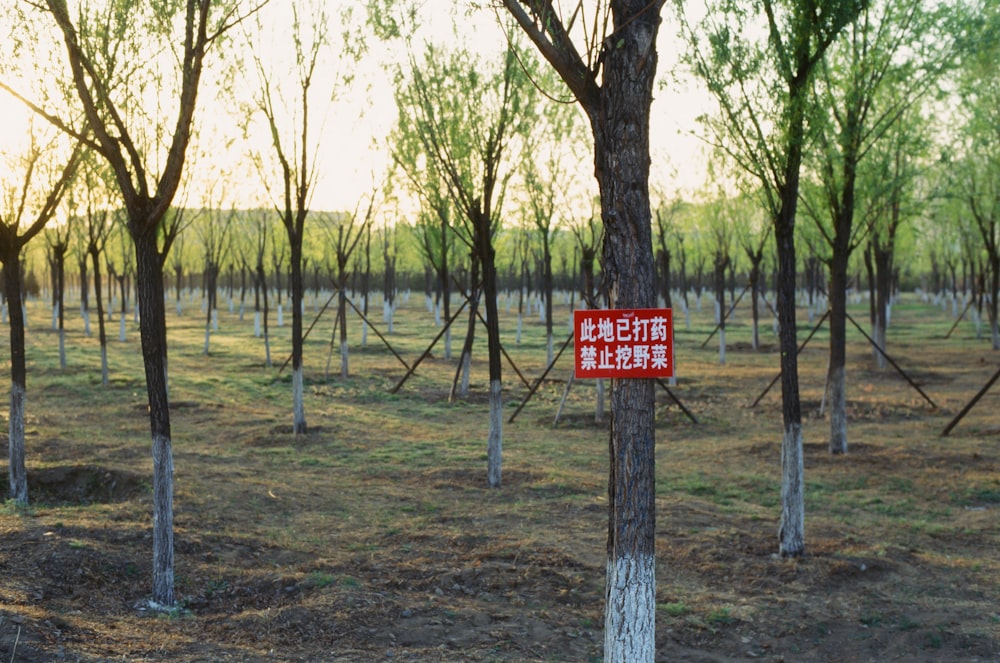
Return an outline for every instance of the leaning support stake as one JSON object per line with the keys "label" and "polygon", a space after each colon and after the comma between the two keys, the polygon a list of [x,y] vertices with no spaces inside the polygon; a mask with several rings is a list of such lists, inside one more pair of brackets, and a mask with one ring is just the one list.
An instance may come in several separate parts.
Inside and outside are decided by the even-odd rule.
{"label": "leaning support stake", "polygon": [[402,386],[415,371],[419,364],[430,355],[433,348],[440,339],[446,332],[468,304],[467,299],[459,308],[451,318],[447,320],[441,330],[424,352],[408,370],[398,383],[390,390],[390,393],[397,393]]}
{"label": "leaning support stake", "polygon": [[572,386],[576,374],[572,372],[566,382],[553,422],[552,427],[556,428],[561,417],[564,407]]}
{"label": "leaning support stake", "polygon": [[958,326],[973,303],[975,299],[970,298],[963,310],[944,337],[944,339],[948,339]]}
{"label": "leaning support stake", "polygon": [[973,398],[946,427],[941,434],[942,437],[946,437],[959,422],[975,405],[990,388],[1000,377],[1000,370],[998,370]]}
{"label": "leaning support stake", "polygon": [[658,378],[656,380],[660,387],[661,386],[684,413],[695,425],[700,423],[697,419],[683,404],[662,379]]}
{"label": "leaning support stake", "polygon": [[[798,348],[796,354],[799,355],[822,325],[830,314],[829,310],[827,310],[811,331],[807,337]],[[778,381],[781,377],[782,373],[780,371],[777,375],[757,398],[757,399],[752,402],[749,407],[751,409],[755,407]]]}
{"label": "leaning support stake", "polygon": [[933,401],[906,373],[862,328],[848,313],[846,317],[861,333],[872,345],[900,374],[935,410],[937,407]]}
{"label": "leaning support stake", "polygon": [[516,417],[532,398],[535,393],[544,380],[561,356],[565,350],[574,339],[574,335],[570,333],[560,349],[546,369],[530,388],[529,392],[521,403],[512,414],[507,422],[512,423]]}
{"label": "leaning support stake", "polygon": [[364,323],[369,327],[400,362],[405,368],[409,369],[409,365],[407,363],[396,351],[385,337],[384,335],[380,333],[376,326],[371,323],[365,315],[349,297],[345,300],[352,308]]}
{"label": "leaning support stake", "polygon": [[[523,375],[507,352],[502,343],[500,343],[500,349],[502,354],[512,369],[517,375],[526,388],[530,388],[531,385]],[[487,321],[477,307],[476,313],[479,320],[486,328],[487,325]]]}
{"label": "leaning support stake", "polygon": [[725,314],[722,319],[704,341],[700,347],[704,349],[708,343],[720,329],[725,321],[729,318],[749,288],[749,283],[743,290]]}
{"label": "leaning support stake", "polygon": [[[315,317],[313,321],[303,335],[302,341],[305,341],[323,314],[327,309],[339,292],[339,290],[335,290],[326,303]],[[289,355],[278,370],[278,374],[279,376],[292,360],[292,356]]]}

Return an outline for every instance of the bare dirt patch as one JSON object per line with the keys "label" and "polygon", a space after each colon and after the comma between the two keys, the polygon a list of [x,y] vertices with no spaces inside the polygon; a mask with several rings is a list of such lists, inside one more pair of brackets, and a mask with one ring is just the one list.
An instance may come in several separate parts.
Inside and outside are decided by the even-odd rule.
{"label": "bare dirt patch", "polygon": [[[112,365],[132,376],[106,389],[91,380],[86,344],[67,373],[51,369],[54,350],[35,338],[30,355],[47,367],[35,381],[49,380],[31,404],[29,439],[29,507],[6,505],[0,514],[0,660],[42,661],[600,661],[602,646],[606,517],[607,423],[594,423],[594,385],[574,383],[557,429],[551,426],[566,382],[546,383],[514,423],[505,422],[504,485],[497,491],[485,486],[484,366],[474,376],[472,398],[447,403],[453,363],[429,360],[397,395],[388,392],[402,372],[393,356],[372,350],[354,355],[352,379],[324,379],[321,361],[307,375],[307,435],[292,435],[288,381],[258,365],[250,331],[223,317],[223,332],[247,339],[244,355],[233,342],[225,357],[203,357],[204,328],[196,321],[171,320],[171,369],[176,477],[175,524],[177,608],[164,612],[150,609],[150,459],[133,346],[113,346]],[[673,391],[701,422],[694,425],[662,390],[657,397],[658,482],[657,661],[1000,661],[1000,443],[995,396],[990,396],[946,439],[939,432],[991,373],[976,350],[932,336],[893,352],[925,385],[940,407],[930,408],[901,378],[870,368],[865,351],[855,351],[849,371],[849,454],[833,457],[826,450],[822,352],[803,355],[801,379],[805,409],[808,555],[796,560],[776,556],[780,473],[780,402],[773,392],[748,409],[773,376],[777,356],[736,344],[721,367],[714,349],[699,347],[711,324],[678,337],[679,384]],[[512,343],[510,351],[535,376],[543,369],[543,352],[519,355]],[[504,392],[510,414],[526,393],[515,377]],[[325,340],[306,351],[325,358]],[[893,320],[907,324],[905,308]]]}

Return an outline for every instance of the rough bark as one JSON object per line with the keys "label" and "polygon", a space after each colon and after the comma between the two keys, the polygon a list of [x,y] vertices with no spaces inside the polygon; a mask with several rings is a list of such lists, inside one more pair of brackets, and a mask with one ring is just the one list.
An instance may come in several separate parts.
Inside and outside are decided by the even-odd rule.
{"label": "rough bark", "polygon": [[28,504],[27,477],[25,459],[25,410],[26,378],[25,325],[22,302],[22,277],[19,252],[15,247],[13,251],[8,251],[3,261],[4,292],[8,307],[9,323],[9,337],[11,368],[11,385],[8,434],[9,486],[9,497],[17,503]]}
{"label": "rough bark", "polygon": [[152,442],[153,472],[153,602],[162,606],[174,606],[173,487],[173,465],[167,377],[167,346],[162,259],[155,233],[144,233],[138,227],[144,220],[137,222],[129,220],[136,251],[137,287],[142,352],[146,378]]}
{"label": "rough bark", "polygon": [[102,384],[106,387],[109,383],[109,371],[107,357],[107,340],[102,296],[101,291],[100,249],[95,245],[89,249],[92,260],[94,276],[95,301],[97,312],[99,332],[99,339],[101,359],[101,364]]}
{"label": "rough bark", "polygon": [[[623,2],[614,6],[614,24],[619,47],[607,50],[601,100],[589,113],[595,140],[595,169],[600,191],[604,228],[603,266],[612,308],[653,308],[656,302],[649,187],[649,113],[657,60],[655,44],[660,18],[645,0],[636,2]],[[611,384],[608,564],[610,572],[606,583],[605,662],[652,661],[654,652],[655,577],[650,568],[654,559],[655,497],[654,381],[648,380],[615,380]]]}
{"label": "rough bark", "polygon": [[502,446],[502,379],[501,348],[497,299],[497,281],[495,261],[495,251],[492,245],[491,230],[492,225],[490,217],[484,213],[477,224],[477,246],[482,259],[482,288],[485,307],[489,371],[489,416],[490,422],[488,434],[488,485],[493,488],[499,488],[501,484]]}
{"label": "rough bark", "polygon": [[[624,557],[608,561],[607,571],[608,585],[606,610],[608,614],[605,625],[605,652],[614,652],[616,657],[604,660],[628,662],[653,659],[645,654],[655,650],[655,612],[649,608],[655,605],[655,557],[651,554],[636,558]],[[619,643],[628,643],[623,648]]]}
{"label": "rough bark", "polygon": [[[605,230],[603,253],[604,274],[612,308],[654,308],[656,299],[649,189],[649,118],[657,61],[656,42],[662,3],[643,0],[621,0],[610,2],[614,46],[602,50],[602,77],[600,85],[574,49],[556,16],[546,13],[551,4],[503,0],[510,11],[574,93],[588,117],[594,137],[595,173],[600,189],[601,214]],[[610,441],[608,559],[606,598],[604,660],[608,663],[652,663],[655,653],[655,576],[653,572],[655,521],[655,488],[654,381],[646,379],[612,380]]]}
{"label": "rough bark", "polygon": [[804,554],[804,475],[800,470],[803,454],[801,424],[801,408],[799,396],[797,364],[797,333],[795,303],[795,270],[794,221],[796,192],[783,202],[783,212],[777,219],[775,225],[775,238],[778,245],[778,275],[776,293],[779,328],[783,426],[782,451],[781,521],[779,527],[779,551],[782,556],[799,556]]}
{"label": "rough bark", "polygon": [[303,362],[303,314],[302,305],[304,293],[302,270],[302,223],[299,222],[297,231],[289,234],[291,249],[290,267],[291,271],[290,275],[292,318],[292,339],[293,349],[292,353],[293,383],[293,433],[298,434],[305,434],[307,430],[304,406]]}
{"label": "rough bark", "polygon": [[835,251],[831,264],[829,296],[830,300],[830,339],[828,379],[830,403],[830,421],[831,427],[829,443],[830,454],[846,454],[848,449],[846,406],[846,333],[847,279],[847,254],[839,254]]}

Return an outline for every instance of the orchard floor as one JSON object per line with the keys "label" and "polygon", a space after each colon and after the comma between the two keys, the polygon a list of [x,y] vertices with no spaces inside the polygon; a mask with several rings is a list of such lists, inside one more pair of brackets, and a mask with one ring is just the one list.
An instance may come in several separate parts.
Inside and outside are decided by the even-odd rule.
{"label": "orchard floor", "polygon": [[[0,513],[0,661],[597,661],[601,660],[606,527],[607,427],[594,423],[594,383],[574,382],[557,428],[552,425],[571,365],[565,357],[513,422],[507,421],[528,390],[505,364],[504,487],[489,490],[485,478],[486,409],[484,359],[476,359],[470,397],[447,402],[454,366],[438,349],[396,393],[391,392],[406,370],[371,334],[364,350],[352,335],[350,378],[326,373],[329,338],[311,338],[307,351],[307,435],[291,435],[290,376],[277,370],[287,351],[287,328],[273,329],[274,368],[267,369],[251,324],[224,312],[206,357],[201,314],[170,315],[172,423],[176,472],[175,530],[177,609],[151,610],[151,459],[136,325],[130,319],[124,344],[111,326],[111,385],[101,385],[96,342],[71,321],[66,369],[60,369],[44,306],[30,309],[27,444],[30,506],[5,505]],[[693,424],[662,390],[657,401],[657,661],[1000,661],[1000,387],[995,387],[946,438],[940,432],[996,371],[1000,357],[964,323],[948,338],[949,314],[912,298],[895,311],[889,351],[933,405],[891,368],[877,370],[862,336],[851,333],[848,351],[849,454],[833,457],[826,451],[829,423],[821,410],[826,353],[822,332],[800,355],[806,449],[807,555],[796,560],[777,557],[780,472],[781,405],[778,386],[749,408],[777,372],[777,354],[769,327],[761,351],[751,351],[742,311],[730,327],[726,365],[719,365],[717,337],[700,347],[713,326],[697,318],[690,331],[677,316],[678,384],[671,389],[699,421]],[[391,341],[409,364],[435,334],[425,311],[415,304],[400,312]],[[506,347],[529,383],[545,368],[541,324],[531,322],[520,345],[505,331]]]}

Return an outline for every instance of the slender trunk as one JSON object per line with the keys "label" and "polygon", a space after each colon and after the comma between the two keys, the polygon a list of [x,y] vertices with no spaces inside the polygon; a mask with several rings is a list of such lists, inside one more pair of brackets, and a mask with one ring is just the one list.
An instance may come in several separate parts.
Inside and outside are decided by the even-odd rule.
{"label": "slender trunk", "polygon": [[291,250],[290,275],[292,319],[293,417],[293,433],[298,434],[305,434],[307,430],[304,407],[303,346],[303,313],[302,309],[303,295],[302,258],[302,241],[301,232],[297,232],[290,239]]}
{"label": "slender trunk", "polygon": [[547,365],[551,364],[554,355],[553,342],[553,323],[552,319],[553,311],[553,279],[551,265],[551,251],[548,233],[543,236],[543,270],[542,285],[544,293],[545,303],[545,317],[546,329]]}
{"label": "slender trunk", "polygon": [[847,253],[835,251],[831,262],[830,273],[830,313],[829,322],[830,339],[828,380],[830,403],[830,418],[831,430],[829,444],[830,454],[846,454],[848,449],[846,406],[846,316],[847,294]]}
{"label": "slender trunk", "polygon": [[205,281],[206,279],[206,301],[207,305],[205,329],[203,355],[208,357],[210,348],[210,340],[213,317],[213,313],[216,304],[215,300],[217,271],[214,265],[208,264],[206,270]]}
{"label": "slender trunk", "polygon": [[343,265],[340,269],[339,280],[340,285],[338,299],[338,316],[337,316],[340,335],[340,343],[341,369],[340,374],[342,378],[347,378],[349,374],[348,355],[347,324],[347,319],[346,271]]}
{"label": "slender trunk", "polygon": [[471,368],[471,357],[474,344],[476,324],[479,311],[480,297],[482,293],[479,282],[480,262],[477,258],[473,256],[469,282],[470,292],[470,309],[466,336],[459,359],[459,366],[452,389],[451,398],[467,398],[469,393]]}
{"label": "slender trunk", "polygon": [[65,254],[66,248],[62,245],[52,248],[56,255],[56,269],[55,280],[57,292],[56,293],[56,301],[58,316],[57,322],[59,353],[60,369],[65,371],[66,367],[64,312],[64,307],[65,299],[64,295],[65,279]]}
{"label": "slender trunk", "polygon": [[[263,339],[265,352],[265,367],[271,368],[271,361],[268,330],[268,299],[266,281],[266,276],[262,262],[258,262],[256,270],[255,295],[255,326],[261,325],[260,335]],[[264,303],[261,309],[261,301]]]}
{"label": "slender trunk", "polygon": [[6,252],[3,262],[4,289],[9,311],[9,335],[11,370],[11,382],[8,439],[9,477],[9,497],[17,503],[28,504],[27,478],[25,459],[25,414],[26,380],[25,325],[22,304],[22,277],[19,250],[15,247]]}
{"label": "slender trunk", "polygon": [[998,316],[998,306],[1000,306],[998,299],[1000,295],[1000,254],[993,251],[989,257],[989,261],[991,270],[991,277],[990,284],[991,295],[988,310],[991,329],[992,350],[1000,350],[1000,316]]}
{"label": "slender trunk", "polygon": [[761,254],[753,254],[750,256],[752,264],[749,276],[749,284],[751,295],[751,347],[755,351],[760,350],[759,321],[759,302],[761,293],[760,282],[761,269],[760,266]]}
{"label": "slender trunk", "polygon": [[801,556],[805,551],[803,446],[797,364],[797,333],[795,292],[796,259],[794,226],[798,194],[799,175],[804,139],[804,103],[805,87],[790,92],[792,116],[788,141],[788,159],[781,195],[780,207],[774,221],[776,247],[778,266],[776,294],[779,329],[783,425],[782,454],[781,518],[779,528],[779,551],[782,556]]}
{"label": "slender trunk", "polygon": [[501,346],[499,328],[499,316],[497,302],[497,280],[495,262],[495,252],[491,240],[491,219],[483,213],[476,223],[477,243],[482,265],[482,293],[485,305],[489,374],[489,408],[488,459],[487,477],[489,487],[496,488],[501,487],[502,467],[502,379]]}
{"label": "slender trunk", "polygon": [[[884,352],[887,346],[888,313],[891,295],[891,272],[892,254],[891,243],[887,246],[883,247],[876,246],[874,253],[875,263],[876,301],[875,315],[876,319],[875,330],[873,337],[877,345]],[[877,350],[876,363],[879,369],[886,368],[885,356]]]}
{"label": "slender trunk", "polygon": [[803,446],[797,366],[797,341],[795,311],[795,283],[794,212],[786,222],[777,224],[775,236],[778,243],[778,284],[776,292],[777,308],[779,319],[779,335],[784,433],[782,439],[781,455],[782,471],[781,498],[781,515],[779,529],[779,551],[782,556],[800,556],[805,553],[804,534],[804,473]]}
{"label": "slender trunk", "polygon": [[720,365],[726,364],[726,340],[725,336],[726,328],[725,278],[725,271],[730,261],[728,255],[720,252],[716,254],[715,261],[715,286],[716,302],[718,317],[717,321],[719,330],[719,361]]}
{"label": "slender trunk", "polygon": [[100,253],[97,247],[90,247],[90,254],[93,262],[95,301],[98,320],[101,362],[102,385],[109,386],[109,373],[107,357],[107,340],[101,291]]}
{"label": "slender trunk", "polygon": [[163,606],[174,606],[173,485],[173,466],[167,374],[167,344],[162,259],[159,253],[155,234],[132,232],[136,253],[137,295],[140,314],[140,334],[147,387],[152,443],[153,469],[153,602]]}

